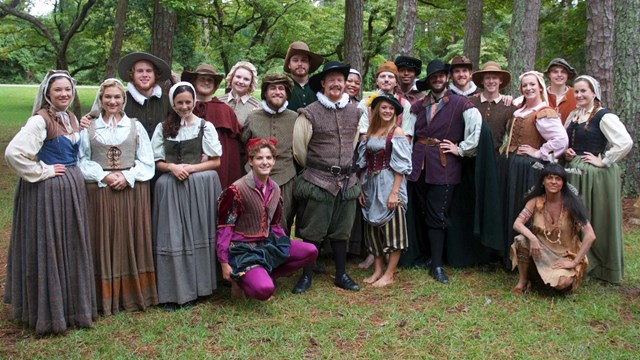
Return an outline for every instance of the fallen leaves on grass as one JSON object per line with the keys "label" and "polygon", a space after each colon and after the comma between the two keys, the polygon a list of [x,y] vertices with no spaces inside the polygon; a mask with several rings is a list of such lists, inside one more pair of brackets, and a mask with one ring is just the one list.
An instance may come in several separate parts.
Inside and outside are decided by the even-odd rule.
{"label": "fallen leaves on grass", "polygon": [[590,326],[595,333],[602,333],[606,332],[609,328],[610,327],[608,323],[599,321],[597,320],[592,320],[588,322]]}
{"label": "fallen leaves on grass", "polygon": [[469,306],[461,304],[457,304],[456,306],[449,308],[448,307],[445,311],[449,313],[453,313],[468,312],[470,308]]}

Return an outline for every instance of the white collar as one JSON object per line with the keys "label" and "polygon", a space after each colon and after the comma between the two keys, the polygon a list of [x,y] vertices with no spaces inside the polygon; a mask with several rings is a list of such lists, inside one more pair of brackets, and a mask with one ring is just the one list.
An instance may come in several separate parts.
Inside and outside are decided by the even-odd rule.
{"label": "white collar", "polygon": [[[501,94],[499,94],[498,97],[492,100],[491,101],[495,103],[498,103],[502,101],[503,95]],[[480,93],[480,102],[483,103],[489,101],[486,97],[484,97],[483,93]]]}
{"label": "white collar", "polygon": [[232,92],[230,92],[227,94],[228,96],[226,100],[226,103],[229,103],[233,101],[233,100],[241,102],[243,105],[247,103],[247,102],[251,97],[252,95],[248,93],[242,96],[238,97],[239,98],[234,97]]}
{"label": "white collar", "polygon": [[[144,105],[144,102],[149,99],[148,98],[140,93],[130,81],[127,85],[127,89],[128,91],[136,102],[141,105]],[[162,89],[159,85],[155,85],[152,92],[151,97],[155,96],[156,97],[161,98],[162,94]]]}
{"label": "white collar", "polygon": [[318,100],[325,108],[330,109],[341,109],[346,107],[349,103],[349,98],[348,94],[344,93],[342,95],[340,99],[337,103],[334,103],[326,97],[323,93],[317,91],[316,95]]}
{"label": "white collar", "polygon": [[[98,118],[97,120],[96,118],[95,128],[97,129],[104,128],[108,128],[110,127],[108,123],[109,119],[104,119],[103,115],[101,113]],[[129,117],[125,114],[123,113],[122,117],[116,126],[117,127],[130,127],[131,125],[131,121]]]}
{"label": "white collar", "polygon": [[469,85],[469,89],[466,91],[462,91],[461,89],[457,88],[453,82],[449,84],[449,89],[453,91],[455,94],[460,95],[467,97],[472,94],[477,90],[477,87],[473,81],[470,81]]}
{"label": "white collar", "polygon": [[269,107],[265,100],[262,100],[261,102],[261,106],[264,111],[270,114],[279,114],[287,110],[288,102],[289,101],[285,101],[282,107],[281,107],[276,111],[275,111]]}

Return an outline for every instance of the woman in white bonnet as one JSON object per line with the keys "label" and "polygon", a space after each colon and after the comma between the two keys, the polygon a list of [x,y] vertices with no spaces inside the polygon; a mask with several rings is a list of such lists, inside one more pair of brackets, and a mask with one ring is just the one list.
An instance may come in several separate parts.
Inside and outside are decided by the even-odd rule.
{"label": "woman in white bonnet", "polygon": [[574,82],[574,91],[577,107],[569,115],[565,124],[569,139],[569,146],[564,159],[568,161],[567,168],[578,171],[569,171],[568,179],[571,184],[577,187],[589,213],[597,240],[590,249],[587,273],[591,276],[613,283],[621,283],[624,274],[622,214],[621,196],[621,171],[617,163],[630,152],[633,142],[624,125],[617,116],[608,109],[602,107],[599,82],[591,76],[581,75]]}
{"label": "woman in white bonnet", "polygon": [[87,189],[89,220],[94,261],[98,308],[105,316],[118,313],[122,310],[130,311],[143,310],[158,303],[155,271],[153,259],[151,231],[151,205],[149,183],[155,172],[153,153],[147,132],[140,122],[127,116],[123,110],[126,104],[125,88],[119,80],[111,78],[106,80],[100,85],[93,108],[96,118],[89,122],[89,127],[81,135],[79,166],[83,173]]}
{"label": "woman in white bonnet", "polygon": [[65,332],[69,327],[90,327],[97,316],[95,288],[87,214],[87,206],[85,184],[82,173],[77,164],[80,127],[74,114],[68,110],[75,96],[75,83],[67,71],[55,70],[48,73],[40,86],[33,108],[32,115],[7,146],[5,153],[6,162],[20,177],[15,197],[12,231],[8,253],[6,286],[4,301],[12,305],[12,317],[22,322],[40,334]]}

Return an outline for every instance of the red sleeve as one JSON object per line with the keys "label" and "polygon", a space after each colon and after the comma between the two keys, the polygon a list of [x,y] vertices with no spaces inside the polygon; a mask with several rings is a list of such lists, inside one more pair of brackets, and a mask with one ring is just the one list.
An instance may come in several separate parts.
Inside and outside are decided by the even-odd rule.
{"label": "red sleeve", "polygon": [[230,242],[234,233],[235,223],[237,219],[238,213],[242,211],[242,204],[238,190],[233,184],[223,191],[218,201],[218,223],[216,237],[216,254],[220,263],[228,263],[228,250]]}
{"label": "red sleeve", "polygon": [[239,192],[236,186],[232,184],[228,188],[223,191],[218,200],[218,217],[217,221],[218,227],[223,226],[233,226],[238,218],[238,214],[242,213],[244,210]]}

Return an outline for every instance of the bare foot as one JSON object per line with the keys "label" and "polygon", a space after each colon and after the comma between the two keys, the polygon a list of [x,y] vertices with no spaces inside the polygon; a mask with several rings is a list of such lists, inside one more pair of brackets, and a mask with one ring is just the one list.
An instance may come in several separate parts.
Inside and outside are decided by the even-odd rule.
{"label": "bare foot", "polygon": [[367,269],[372,265],[373,265],[375,259],[374,255],[370,254],[369,254],[366,259],[362,262],[358,264],[358,268],[363,269]]}
{"label": "bare foot", "polygon": [[242,289],[239,286],[236,281],[231,281],[231,298],[234,299],[246,299],[246,295]]}
{"label": "bare foot", "polygon": [[530,290],[531,285],[532,284],[528,281],[523,284],[522,285],[519,281],[518,284],[512,289],[511,293],[514,295],[524,295],[524,293]]}
{"label": "bare foot", "polygon": [[372,284],[382,277],[383,274],[381,272],[379,273],[375,272],[374,274],[369,277],[364,279],[363,282],[367,283],[368,284]]}
{"label": "bare foot", "polygon": [[393,276],[389,276],[385,275],[372,284],[372,286],[377,287],[385,287],[385,286],[393,284],[394,282]]}

